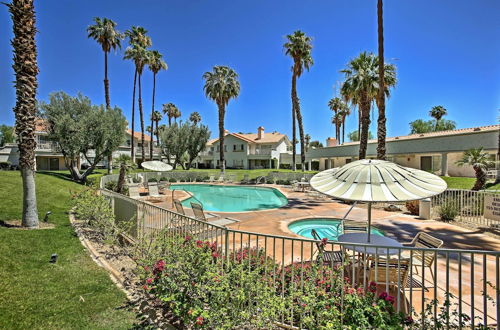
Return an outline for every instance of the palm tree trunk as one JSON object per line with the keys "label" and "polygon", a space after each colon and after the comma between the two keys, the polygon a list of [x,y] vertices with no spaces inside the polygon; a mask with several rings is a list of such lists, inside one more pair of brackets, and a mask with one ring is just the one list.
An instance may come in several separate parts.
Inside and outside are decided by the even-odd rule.
{"label": "palm tree trunk", "polygon": [[498,167],[498,163],[500,160],[500,130],[499,128],[498,136],[497,157],[496,161],[496,165],[495,167],[497,171],[495,183],[493,184],[497,184],[500,183],[500,170]]}
{"label": "palm tree trunk", "polygon": [[36,146],[35,131],[36,107],[37,75],[39,71],[37,64],[37,53],[35,37],[36,32],[35,15],[33,0],[13,0],[8,6],[13,23],[13,29],[14,37],[11,42],[14,52],[14,60],[13,67],[16,79],[16,103],[14,109],[16,119],[15,128],[18,142],[19,154],[19,163],[23,185],[23,203],[22,226],[29,228],[38,228],[38,218],[35,179],[35,150]]}
{"label": "palm tree trunk", "polygon": [[127,166],[125,163],[121,163],[120,166],[119,177],[117,183],[116,190],[118,193],[122,193],[125,182],[125,176],[127,168]]}
{"label": "palm tree trunk", "polygon": [[104,74],[105,76],[104,80],[105,96],[106,108],[110,109],[110,94],[109,89],[108,70],[108,52],[104,52],[105,56],[105,60],[104,58],[105,63],[104,66],[105,66],[105,70]]}
{"label": "palm tree trunk", "polygon": [[295,71],[292,75],[292,87],[291,91],[292,105],[292,170],[296,172],[296,96],[296,76]]}
{"label": "palm tree trunk", "polygon": [[361,129],[359,149],[359,159],[365,159],[366,157],[368,139],[370,122],[370,102],[367,95],[363,95],[361,101],[360,107],[361,111]]}
{"label": "palm tree trunk", "polygon": [[472,190],[477,191],[481,190],[484,186],[486,182],[486,175],[484,171],[478,166],[473,166],[474,172],[475,170],[476,181],[472,189]]}
{"label": "palm tree trunk", "polygon": [[150,160],[153,160],[153,144],[154,128],[153,130],[154,124],[154,118],[153,118],[155,99],[155,93],[156,77],[156,73],[153,73],[153,84],[152,101],[151,120],[151,127],[152,131],[151,133],[150,152]]}
{"label": "palm tree trunk", "polygon": [[343,121],[342,130],[342,144],[344,144],[345,140],[345,124],[346,116],[343,116],[343,118],[342,123]]}
{"label": "palm tree trunk", "polygon": [[[156,133],[157,143],[157,147],[161,146],[160,145],[159,136],[159,120],[157,120],[155,121],[156,125]],[[161,159],[161,154],[160,157]]]}
{"label": "palm tree trunk", "polygon": [[134,132],[135,116],[135,98],[136,88],[137,74],[137,70],[135,70],[134,77],[133,92],[132,109],[132,113],[131,122],[132,120],[131,127],[131,157],[132,161],[135,165],[136,162],[135,155],[135,149],[134,136],[135,130]]}
{"label": "palm tree trunk", "polygon": [[138,101],[140,117],[141,133],[141,163],[145,161],[145,154],[144,137],[145,139],[144,130],[145,132],[144,125],[144,119],[142,103],[142,96],[141,77],[141,73],[139,73],[138,76]]}
{"label": "palm tree trunk", "polygon": [[170,128],[171,124],[171,120],[172,116],[171,118],[170,114],[168,114],[168,124]]}
{"label": "palm tree trunk", "polygon": [[222,102],[218,104],[219,112],[219,145],[220,157],[219,157],[221,172],[224,173],[225,171],[224,150],[224,138],[225,132],[224,128],[225,106]]}
{"label": "palm tree trunk", "polygon": [[377,105],[378,109],[378,125],[377,136],[378,140],[377,151],[377,158],[380,159],[385,160],[386,156],[386,127],[385,104],[385,96],[384,59],[384,46],[383,23],[383,5],[382,0],[378,0],[377,6],[378,18],[378,57],[379,61],[378,65],[379,67],[379,88]]}
{"label": "palm tree trunk", "polygon": [[300,102],[297,96],[296,94],[296,110],[297,114],[296,114],[298,126],[299,128],[299,132],[301,147],[301,168],[304,173],[305,169],[305,144],[304,133],[302,117],[300,109]]}

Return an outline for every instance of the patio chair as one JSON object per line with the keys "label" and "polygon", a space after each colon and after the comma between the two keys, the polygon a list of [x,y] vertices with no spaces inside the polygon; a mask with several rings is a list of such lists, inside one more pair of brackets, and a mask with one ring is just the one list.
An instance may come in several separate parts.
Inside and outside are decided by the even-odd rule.
{"label": "patio chair", "polygon": [[148,185],[148,193],[149,197],[157,198],[161,198],[161,196],[159,193],[158,183],[156,182],[149,182]]}
{"label": "patio chair", "polygon": [[244,174],[244,176],[240,183],[243,184],[248,184],[250,183],[250,179],[248,174]]}
{"label": "patio chair", "polygon": [[[396,288],[399,291],[403,291],[407,286],[409,278],[409,259],[400,259],[394,258],[390,259],[378,258],[373,258],[368,273],[368,281],[373,282],[379,285],[385,285]],[[409,305],[404,293],[399,296],[403,298],[406,310],[409,310]]]}
{"label": "patio chair", "polygon": [[[207,213],[205,213],[201,204],[197,203],[191,202],[191,207],[193,211],[195,219],[212,224],[220,225],[225,227],[227,225],[235,222],[239,222],[240,221],[235,219],[229,218],[224,218],[219,216],[215,214]],[[207,218],[206,215],[210,215],[210,218]]]}
{"label": "patio chair", "polygon": [[[426,267],[430,270],[433,281],[435,281],[435,276],[433,272],[432,266],[435,261],[437,254],[437,250],[436,252],[424,251],[414,251],[410,253],[410,251],[404,251],[403,254],[406,258],[412,257],[412,265],[416,267],[417,275],[419,268]],[[432,236],[427,233],[423,232],[418,232],[411,242],[404,245],[408,246],[420,248],[424,248],[439,249],[444,243],[443,241]]]}
{"label": "patio chair", "polygon": [[204,182],[206,182],[213,183],[215,180],[215,175],[210,175],[209,179],[208,180],[204,180]]}
{"label": "patio chair", "polygon": [[178,213],[182,215],[185,215],[185,211],[182,204],[181,204],[180,200],[176,199],[173,200],[176,211]]}
{"label": "patio chair", "polygon": [[129,193],[129,197],[135,199],[136,199],[140,198],[139,187],[139,185],[137,184],[129,184],[128,187]]}
{"label": "patio chair", "polygon": [[224,181],[224,175],[220,175],[219,178],[214,182],[219,183],[224,183],[225,179]]}
{"label": "patio chair", "polygon": [[292,186],[292,190],[295,192],[301,192],[302,190],[300,186],[299,185],[297,180],[293,180],[291,183]]}
{"label": "patio chair", "polygon": [[348,220],[342,220],[339,226],[341,229],[343,234],[350,233],[367,233],[368,231],[368,223],[364,221]]}
{"label": "patio chair", "polygon": [[227,178],[225,178],[225,182],[228,183],[233,183],[234,179],[234,175],[227,175]]}
{"label": "patio chair", "polygon": [[316,245],[320,254],[318,254],[317,261],[319,260],[320,255],[322,255],[324,259],[322,259],[324,263],[336,264],[343,263],[345,256],[344,251],[326,251],[320,241],[323,239],[318,235],[318,234],[315,229],[312,229],[311,232],[313,237],[316,241]]}

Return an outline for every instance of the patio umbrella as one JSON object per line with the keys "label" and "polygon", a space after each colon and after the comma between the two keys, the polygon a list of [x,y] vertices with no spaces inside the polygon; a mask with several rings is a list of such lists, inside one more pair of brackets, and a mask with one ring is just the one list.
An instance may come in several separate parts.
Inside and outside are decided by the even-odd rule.
{"label": "patio umbrella", "polygon": [[447,187],[446,182],[436,175],[421,170],[403,167],[390,161],[364,159],[352,162],[337,169],[332,169],[320,172],[311,178],[310,183],[313,189],[330,196],[347,201],[368,202],[368,242],[370,242],[371,220],[371,203],[376,202],[396,202],[418,200],[430,197],[442,193]]}
{"label": "patio umbrella", "polygon": [[161,161],[148,161],[141,163],[141,166],[146,169],[154,171],[162,172],[169,171],[173,169],[172,166]]}

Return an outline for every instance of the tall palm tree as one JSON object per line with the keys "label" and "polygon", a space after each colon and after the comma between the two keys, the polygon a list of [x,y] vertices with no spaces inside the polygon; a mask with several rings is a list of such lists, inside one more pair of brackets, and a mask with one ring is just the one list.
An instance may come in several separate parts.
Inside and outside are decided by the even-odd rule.
{"label": "tall palm tree", "polygon": [[95,24],[87,27],[88,38],[92,38],[98,42],[101,46],[104,53],[104,83],[106,107],[109,109],[110,107],[110,98],[108,74],[108,53],[113,49],[121,48],[121,40],[123,39],[123,35],[115,28],[117,24],[113,21],[107,18],[103,18],[95,17],[94,20]]}
{"label": "tall palm tree", "polygon": [[296,85],[297,78],[300,77],[305,69],[308,71],[313,64],[313,60],[311,56],[312,46],[312,38],[306,35],[303,31],[297,30],[292,34],[287,36],[287,42],[284,44],[285,54],[291,57],[294,63],[291,69],[292,71],[292,85],[291,89],[292,107],[292,149],[292,169],[296,171],[296,163],[295,159],[296,155],[296,128],[295,120],[298,123],[301,146],[301,156],[302,172],[305,168],[305,149],[304,132],[300,107],[300,101],[297,94]]}
{"label": "tall palm tree", "polygon": [[[145,162],[145,137],[144,133],[145,129],[144,124],[144,116],[142,102],[142,93],[141,78],[143,71],[144,67],[149,61],[149,52],[143,47],[136,44],[132,46],[126,48],[124,59],[128,59],[133,60],[135,65],[135,69],[137,73],[138,101],[141,129],[141,162]],[[133,141],[133,134],[132,139]]]}
{"label": "tall palm tree", "polygon": [[447,109],[440,105],[436,106],[433,106],[429,112],[429,115],[435,119],[436,121],[436,127],[438,127],[440,121],[446,114],[447,116]]}
{"label": "tall palm tree", "polygon": [[307,135],[306,133],[305,138],[306,151],[310,150],[309,149],[310,144],[311,140],[311,137],[308,133]]}
{"label": "tall palm tree", "polygon": [[462,158],[455,163],[459,166],[472,166],[475,172],[476,180],[472,190],[481,190],[484,186],[486,182],[486,174],[487,168],[495,164],[490,160],[490,155],[483,151],[483,147],[478,148],[473,148],[468,150],[464,152]]}
{"label": "tall palm tree", "polygon": [[168,103],[167,104],[163,104],[162,107],[163,114],[164,114],[167,116],[168,120],[168,125],[171,126],[171,120],[179,111],[174,103]]}
{"label": "tall palm tree", "polygon": [[[345,103],[338,97],[334,97],[328,101],[328,106],[332,112],[333,110],[332,122],[335,126],[336,121],[333,120],[333,119],[340,110],[341,110]],[[336,125],[335,129],[335,136],[338,141],[339,139],[339,135],[337,127]]]}
{"label": "tall palm tree", "polygon": [[342,125],[342,121],[343,115],[341,111],[338,111],[333,115],[331,119],[332,123],[333,124],[335,125],[335,129],[336,133],[337,141],[339,141],[340,134],[340,130]]}
{"label": "tall palm tree", "polygon": [[36,146],[35,133],[36,106],[37,76],[39,71],[37,63],[36,32],[36,21],[33,0],[13,0],[8,6],[13,24],[13,30],[14,38],[10,41],[14,51],[14,59],[13,68],[15,73],[16,99],[14,110],[16,120],[15,124],[19,153],[19,163],[23,185],[23,203],[22,226],[29,228],[38,228],[39,224],[38,217],[35,180],[35,150]]}
{"label": "tall palm tree", "polygon": [[[153,85],[152,98],[151,121],[151,127],[153,127],[154,121],[154,115],[153,117],[155,103],[155,99],[156,77],[157,73],[161,70],[167,70],[167,63],[161,58],[163,57],[161,53],[155,50],[149,51],[149,59],[148,66],[153,74]],[[150,143],[150,160],[154,159],[153,158],[153,143]]]}
{"label": "tall palm tree", "polygon": [[[138,26],[134,26],[129,30],[125,30],[125,35],[129,40],[130,46],[137,45],[144,48],[150,47],[152,44],[151,38],[147,34],[147,30],[142,27]],[[131,157],[133,162],[135,163],[135,143],[134,139],[135,127],[135,98],[137,78],[137,69],[135,66],[134,72],[132,108],[131,129]]]}
{"label": "tall palm tree", "polygon": [[385,160],[386,156],[386,126],[385,103],[385,96],[384,61],[384,46],[383,23],[383,0],[378,0],[377,4],[378,32],[378,65],[379,85],[377,99],[378,116],[377,125],[377,137],[378,141],[377,148],[377,158],[380,159]]}
{"label": "tall palm tree", "polygon": [[173,117],[175,124],[178,117],[179,118],[180,118],[182,114],[179,108],[175,107],[173,110],[172,115],[172,119]]}
{"label": "tall palm tree", "polygon": [[190,114],[189,119],[194,125],[197,125],[197,123],[201,122],[201,115],[197,112],[195,111]]}
{"label": "tall palm tree", "polygon": [[[371,53],[362,52],[358,57],[353,59],[347,64],[347,68],[340,71],[345,74],[345,80],[341,87],[341,93],[344,99],[357,106],[360,112],[361,122],[361,127],[359,153],[359,159],[366,159],[366,154],[369,130],[370,122],[370,111],[373,100],[378,100],[377,96],[379,87],[378,74],[378,57]],[[385,64],[384,72],[385,86],[385,95],[388,96],[390,92],[388,89],[396,84],[396,70],[394,65],[390,64]]]}
{"label": "tall palm tree", "polygon": [[161,145],[160,144],[159,137],[159,123],[162,119],[162,113],[159,111],[153,111],[151,118],[153,123],[154,121],[155,125],[155,129],[154,131],[156,135],[157,141],[157,146]]}
{"label": "tall palm tree", "polygon": [[345,125],[347,117],[351,114],[351,109],[348,105],[347,103],[343,102],[343,105],[339,112],[341,115],[342,136],[342,145],[345,141]]}
{"label": "tall palm tree", "polygon": [[238,75],[232,68],[225,66],[214,66],[212,72],[205,72],[203,75],[203,79],[205,80],[204,91],[207,97],[215,102],[218,106],[219,124],[219,133],[220,167],[222,172],[225,172],[224,149],[224,136],[225,132],[224,127],[224,120],[226,109],[230,99],[238,97],[240,90],[240,84],[238,80]]}

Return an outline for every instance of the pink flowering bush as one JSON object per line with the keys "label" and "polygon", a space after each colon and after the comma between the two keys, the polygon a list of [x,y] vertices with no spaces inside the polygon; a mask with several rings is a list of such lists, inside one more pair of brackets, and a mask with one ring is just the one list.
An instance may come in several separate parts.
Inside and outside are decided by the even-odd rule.
{"label": "pink flowering bush", "polygon": [[146,263],[144,267],[144,289],[162,301],[172,314],[182,321],[183,327],[228,329],[237,328],[273,328],[276,322],[283,322],[310,329],[329,328],[403,328],[408,321],[404,315],[395,312],[393,305],[395,298],[384,292],[378,294],[374,282],[365,287],[351,285],[349,278],[342,278],[342,267],[333,267],[315,262],[295,263],[282,267],[260,249],[244,248],[230,253],[225,257],[215,243],[197,240],[191,237],[165,240],[162,256]]}

